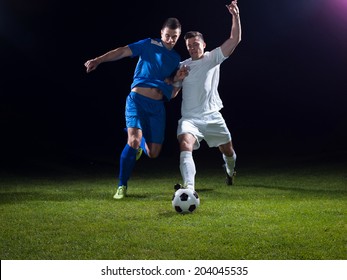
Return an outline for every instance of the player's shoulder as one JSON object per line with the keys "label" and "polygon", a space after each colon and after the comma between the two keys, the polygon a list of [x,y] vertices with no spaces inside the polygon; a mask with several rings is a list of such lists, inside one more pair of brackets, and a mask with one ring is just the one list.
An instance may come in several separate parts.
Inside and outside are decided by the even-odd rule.
{"label": "player's shoulder", "polygon": [[142,38],[144,39],[140,39],[135,43],[147,43],[152,39],[150,38]]}
{"label": "player's shoulder", "polygon": [[150,43],[151,45],[160,46],[158,47],[163,47],[163,45],[160,39],[156,38],[148,38],[148,43]]}
{"label": "player's shoulder", "polygon": [[220,47],[217,47],[215,48],[210,51],[206,51],[204,52],[204,56],[208,56],[207,57],[209,56],[218,55],[222,52]]}
{"label": "player's shoulder", "polygon": [[224,57],[221,47],[217,47],[210,51],[205,51],[204,55],[205,59],[213,61],[219,61],[219,63],[220,63],[229,57]]}
{"label": "player's shoulder", "polygon": [[143,46],[149,43],[151,39],[149,38],[144,38],[146,39],[141,39],[127,45],[131,48],[138,47],[139,47]]}
{"label": "player's shoulder", "polygon": [[205,51],[204,54],[206,54],[210,55],[214,54],[218,53],[216,54],[222,53],[221,47],[219,46],[217,47],[216,47],[209,51]]}

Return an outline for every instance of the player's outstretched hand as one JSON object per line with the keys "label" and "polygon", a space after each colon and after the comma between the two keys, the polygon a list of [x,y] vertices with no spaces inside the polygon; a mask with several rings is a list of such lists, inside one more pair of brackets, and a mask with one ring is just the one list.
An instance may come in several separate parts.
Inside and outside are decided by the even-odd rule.
{"label": "player's outstretched hand", "polygon": [[239,14],[239,9],[237,5],[237,1],[235,0],[236,1],[231,1],[231,4],[230,5],[226,5],[227,8],[230,13],[234,16],[238,16]]}
{"label": "player's outstretched hand", "polygon": [[87,60],[89,61],[85,62],[84,66],[86,67],[86,72],[88,73],[96,69],[98,65],[98,63],[96,59],[90,59],[92,60]]}

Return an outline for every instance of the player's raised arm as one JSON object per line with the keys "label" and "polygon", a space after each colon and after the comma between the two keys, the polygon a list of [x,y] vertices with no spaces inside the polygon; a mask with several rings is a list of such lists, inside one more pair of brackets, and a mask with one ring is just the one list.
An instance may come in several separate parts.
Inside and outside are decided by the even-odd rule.
{"label": "player's raised arm", "polygon": [[230,36],[221,46],[221,50],[222,50],[224,56],[227,57],[231,55],[234,50],[241,40],[241,25],[240,20],[239,9],[237,5],[237,1],[232,1],[230,5],[226,5],[227,8],[229,12],[232,16],[232,24]]}
{"label": "player's raised arm", "polygon": [[119,60],[125,57],[131,56],[132,55],[132,51],[131,50],[128,46],[123,46],[125,47],[120,47],[110,51],[100,56],[93,59],[89,60],[84,64],[86,68],[86,72],[88,73],[96,69],[99,64],[106,62]]}

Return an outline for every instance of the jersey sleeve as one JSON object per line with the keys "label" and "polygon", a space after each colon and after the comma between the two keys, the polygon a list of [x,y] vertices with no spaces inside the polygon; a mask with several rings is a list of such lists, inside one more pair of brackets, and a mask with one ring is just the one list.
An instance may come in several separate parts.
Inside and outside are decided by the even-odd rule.
{"label": "jersey sleeve", "polygon": [[129,44],[128,46],[131,50],[132,52],[132,56],[130,57],[135,57],[140,55],[142,52],[147,43],[149,42],[150,38],[148,38],[146,39],[140,40],[136,42]]}
{"label": "jersey sleeve", "polygon": [[215,62],[216,64],[220,64],[229,57],[227,57],[224,56],[222,51],[220,47],[218,47],[214,49],[210,52],[211,57]]}

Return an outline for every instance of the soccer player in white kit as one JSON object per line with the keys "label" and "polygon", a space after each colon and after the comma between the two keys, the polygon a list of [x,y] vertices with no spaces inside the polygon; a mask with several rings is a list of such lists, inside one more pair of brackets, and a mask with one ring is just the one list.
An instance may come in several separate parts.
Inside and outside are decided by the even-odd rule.
{"label": "soccer player in white kit", "polygon": [[220,71],[220,64],[231,55],[241,39],[241,28],[239,12],[237,1],[232,1],[230,5],[225,5],[232,16],[232,24],[230,36],[222,45],[209,52],[205,50],[206,45],[203,36],[200,32],[194,31],[187,32],[184,38],[190,58],[180,63],[181,67],[186,67],[189,71],[189,75],[183,79],[182,86],[182,93],[181,118],[178,123],[177,134],[180,150],[180,170],[183,181],[183,187],[195,190],[195,181],[196,169],[193,157],[193,150],[199,149],[201,140],[205,140],[210,147],[218,147],[222,154],[225,164],[223,165],[226,175],[226,183],[230,185],[234,184],[236,155],[233,146],[231,136],[225,121],[220,111],[223,106],[218,90]]}

